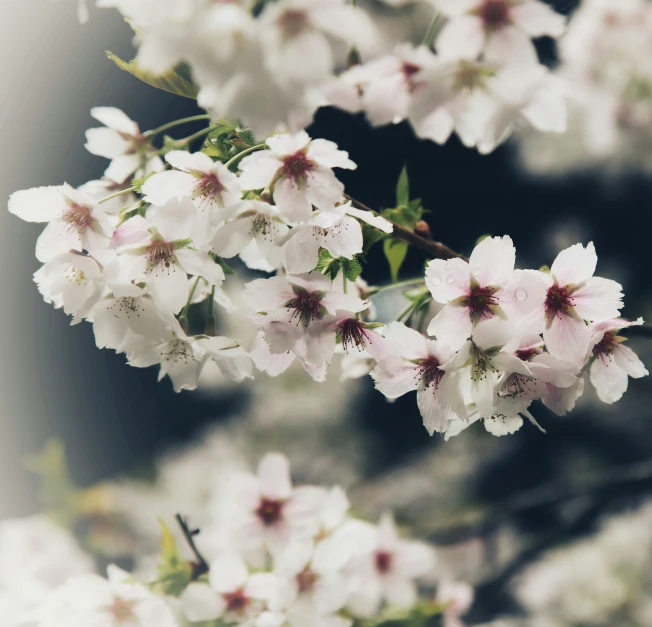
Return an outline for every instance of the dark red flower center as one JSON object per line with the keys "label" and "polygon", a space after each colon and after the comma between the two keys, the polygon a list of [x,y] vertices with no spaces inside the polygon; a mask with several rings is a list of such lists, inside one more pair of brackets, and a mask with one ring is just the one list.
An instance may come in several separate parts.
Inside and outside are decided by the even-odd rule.
{"label": "dark red flower center", "polygon": [[414,79],[415,75],[423,69],[415,64],[407,62],[403,62],[402,65],[401,70],[410,91],[414,91],[417,87],[417,83]]}
{"label": "dark red flower center", "polygon": [[520,360],[524,361],[528,361],[535,356],[543,353],[543,349],[540,347],[531,347],[533,348],[521,349],[517,350],[515,354]]}
{"label": "dark red flower center", "polygon": [[309,26],[309,20],[308,15],[305,11],[298,9],[290,9],[283,12],[276,22],[286,37],[292,37],[298,35]]}
{"label": "dark red flower center", "polygon": [[440,363],[438,359],[432,355],[418,363],[417,376],[425,383],[426,387],[434,385],[436,389],[445,373],[444,371],[440,369]]}
{"label": "dark red flower center", "polygon": [[556,284],[548,289],[545,301],[545,312],[547,317],[550,318],[569,312],[567,311],[574,306],[568,286],[560,286]]}
{"label": "dark red flower center", "polygon": [[304,151],[301,150],[291,155],[285,157],[283,160],[282,172],[284,176],[296,182],[304,181],[307,175],[316,165],[307,155]]}
{"label": "dark red flower center", "polygon": [[297,585],[300,592],[306,593],[311,591],[314,587],[319,577],[307,566],[296,576]]}
{"label": "dark red flower center", "polygon": [[325,311],[322,305],[323,292],[312,292],[298,286],[293,286],[293,290],[296,297],[288,301],[284,306],[293,311],[291,317],[298,319],[298,324],[302,323],[307,326],[313,320],[323,317]]}
{"label": "dark red flower center", "polygon": [[147,251],[148,265],[148,270],[153,270],[162,267],[169,268],[174,258],[174,247],[172,243],[160,240],[156,240],[150,244]]}
{"label": "dark red flower center", "polygon": [[90,227],[93,222],[91,211],[87,206],[74,204],[69,210],[67,210],[63,217],[64,221],[74,228],[81,232]]}
{"label": "dark red flower center", "polygon": [[349,349],[357,348],[359,350],[363,350],[367,336],[366,330],[362,322],[354,318],[348,318],[341,322],[338,329],[341,340],[342,346],[347,353]]}
{"label": "dark red flower center", "polygon": [[135,601],[123,599],[116,597],[111,604],[107,607],[109,615],[119,624],[127,622],[134,618],[134,609]]}
{"label": "dark red flower center", "polygon": [[389,573],[392,567],[393,559],[393,555],[386,551],[378,551],[375,555],[375,565],[378,572],[382,574],[386,574]]}
{"label": "dark red flower center", "polygon": [[244,590],[240,589],[233,592],[224,594],[223,596],[227,607],[227,611],[236,613],[241,612],[246,608],[250,601],[250,599],[245,595]]}
{"label": "dark red flower center", "polygon": [[497,30],[504,27],[510,23],[510,10],[506,0],[485,0],[483,4],[478,8],[478,13],[484,24],[486,30]]}
{"label": "dark red flower center", "polygon": [[280,521],[282,517],[283,505],[284,505],[283,501],[272,499],[262,498],[258,508],[255,513],[265,526],[269,527],[274,525]]}
{"label": "dark red flower center", "polygon": [[472,288],[464,303],[469,309],[471,318],[475,320],[479,320],[492,317],[494,313],[492,309],[498,306],[498,299],[494,296],[496,289],[489,287],[481,287],[475,284]]}
{"label": "dark red flower center", "polygon": [[208,201],[215,201],[222,193],[225,189],[225,187],[222,183],[217,175],[213,173],[205,174],[199,179],[195,185],[194,195]]}
{"label": "dark red flower center", "polygon": [[618,337],[614,334],[616,333],[606,332],[601,341],[594,346],[593,351],[593,356],[604,359],[610,359],[615,349],[619,345]]}

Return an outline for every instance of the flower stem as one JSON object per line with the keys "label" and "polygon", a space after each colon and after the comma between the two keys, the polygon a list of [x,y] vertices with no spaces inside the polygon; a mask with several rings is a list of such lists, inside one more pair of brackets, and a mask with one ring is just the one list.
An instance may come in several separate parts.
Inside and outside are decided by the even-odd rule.
{"label": "flower stem", "polygon": [[211,116],[207,114],[203,114],[201,115],[197,115],[177,120],[164,124],[161,126],[152,130],[146,132],[144,136],[150,137],[155,136],[159,134],[177,126],[198,121],[206,120],[211,118]]}
{"label": "flower stem", "polygon": [[188,331],[188,315],[190,306],[195,292],[202,277],[197,277],[191,289],[186,303],[179,318],[179,322],[182,327],[187,334]]}
{"label": "flower stem", "polygon": [[397,288],[406,287],[414,285],[416,286],[424,284],[424,278],[412,278],[414,279],[409,279],[374,287],[369,290],[372,296],[388,290]]}
{"label": "flower stem", "polygon": [[98,201],[97,200],[98,204],[101,204],[118,197],[132,192],[136,191],[136,187],[131,187],[127,188],[114,193],[103,198]]}
{"label": "flower stem", "polygon": [[206,135],[217,127],[215,126],[209,126],[185,138],[178,140],[181,143],[186,145],[189,144],[195,140],[201,138]]}
{"label": "flower stem", "polygon": [[211,290],[210,296],[208,300],[208,310],[206,322],[205,327],[205,334],[209,336],[216,336],[215,314],[214,309],[215,286],[213,286]]}
{"label": "flower stem", "polygon": [[432,45],[441,19],[441,13],[437,12],[434,17],[424,38],[421,44],[429,49]]}
{"label": "flower stem", "polygon": [[256,145],[246,149],[236,155],[226,162],[225,165],[228,169],[235,163],[243,157],[255,151],[265,148],[266,144],[262,143],[257,145]]}

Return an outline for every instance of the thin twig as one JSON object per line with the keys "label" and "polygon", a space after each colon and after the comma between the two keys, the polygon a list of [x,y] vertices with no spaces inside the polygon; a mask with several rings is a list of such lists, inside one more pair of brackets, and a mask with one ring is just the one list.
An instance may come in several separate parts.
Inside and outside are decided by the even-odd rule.
{"label": "thin twig", "polygon": [[193,553],[196,561],[193,565],[192,579],[194,580],[198,578],[209,571],[209,564],[201,554],[195,544],[194,537],[200,533],[200,529],[191,530],[186,522],[180,514],[176,514],[176,519],[179,525],[187,543]]}
{"label": "thin twig", "polygon": [[652,338],[652,326],[648,325],[635,325],[622,330],[627,336],[636,337]]}
{"label": "thin twig", "polygon": [[[426,252],[434,258],[443,259],[459,258],[468,261],[468,258],[452,249],[443,243],[431,240],[421,236],[404,227],[392,222],[393,226],[393,236],[410,244]],[[346,194],[345,197],[358,209],[375,213],[375,211],[361,202]]]}

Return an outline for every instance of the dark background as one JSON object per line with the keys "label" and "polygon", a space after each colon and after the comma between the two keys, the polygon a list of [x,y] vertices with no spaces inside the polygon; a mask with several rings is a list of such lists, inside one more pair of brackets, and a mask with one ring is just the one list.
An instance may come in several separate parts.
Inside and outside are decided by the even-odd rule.
{"label": "dark background", "polygon": [[[51,435],[64,439],[74,478],[83,485],[126,471],[169,444],[188,439],[205,425],[227,418],[234,408],[246,405],[246,395],[214,396],[196,393],[173,394],[169,379],[157,384],[157,368],[143,370],[127,367],[123,356],[96,349],[90,323],[70,328],[66,315],[43,303],[30,277],[38,266],[32,248],[41,227],[4,216],[2,288],[6,329],[0,437],[3,441],[0,471],[9,480],[0,504],[0,516],[25,514],[35,508],[34,483],[22,470],[20,459],[38,450]],[[558,250],[577,241],[594,241],[599,257],[598,274],[621,281],[626,295],[625,316],[634,317],[652,313],[650,282],[650,178],[632,172],[614,179],[598,171],[555,180],[533,179],[518,169],[517,151],[509,144],[484,157],[452,140],[444,147],[416,139],[406,124],[372,130],[362,117],[325,109],[318,114],[310,134],[333,139],[359,166],[355,172],[340,172],[349,193],[373,208],[392,206],[398,172],[407,163],[413,196],[423,199],[434,238],[468,254],[479,236],[509,234],[514,239],[521,268],[550,264]],[[64,181],[77,185],[101,175],[105,162],[84,152],[84,130],[94,124],[87,112],[92,105],[120,106],[145,129],[197,112],[193,102],[153,90],[120,71],[102,56],[104,46],[129,59],[133,54],[129,30],[114,12],[93,12],[91,24],[81,27],[60,9],[47,8],[52,19],[26,33],[40,49],[38,58],[22,57],[23,70],[4,93],[3,127],[13,126],[18,138],[5,148],[3,192]],[[580,464],[604,471],[652,458],[651,389],[647,379],[631,381],[627,398],[611,408],[588,403],[566,418],[557,418],[538,406],[535,412],[548,429],[547,437],[527,426],[512,437],[509,454],[485,468],[469,483],[472,498],[488,503],[502,502],[515,492],[563,478]],[[412,395],[390,405],[366,383],[368,390],[351,420],[370,435],[369,476],[390,470],[418,451],[447,446],[441,439],[427,437]],[[650,492],[645,480],[617,495],[605,495],[569,533],[583,532],[608,508],[626,506]],[[518,518],[518,523],[531,531],[560,524],[556,509],[543,507]],[[386,263],[377,249],[364,276],[371,283],[388,281]],[[419,252],[411,252],[402,270],[403,279],[422,273],[424,258]],[[32,16],[16,10],[15,30],[27,29]],[[650,358],[650,348],[643,339],[633,345]],[[553,63],[549,42],[541,43],[543,55]],[[553,3],[568,13],[574,4],[561,0]],[[26,91],[22,83],[40,81],[38,90]],[[487,436],[485,447],[496,441]],[[43,69],[44,54],[50,65]]]}

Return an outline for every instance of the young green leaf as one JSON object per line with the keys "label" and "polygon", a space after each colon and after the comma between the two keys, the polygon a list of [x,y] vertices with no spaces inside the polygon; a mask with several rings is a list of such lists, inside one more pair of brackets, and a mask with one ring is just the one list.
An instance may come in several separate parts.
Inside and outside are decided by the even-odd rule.
{"label": "young green leaf", "polygon": [[342,270],[346,279],[353,282],[359,277],[362,272],[362,266],[355,255],[351,260],[345,258],[341,258],[341,264]]}
{"label": "young green leaf", "polygon": [[396,188],[396,202],[397,206],[408,205],[410,200],[409,181],[407,170],[407,166],[404,166],[399,176]]}
{"label": "young green leaf", "polygon": [[397,282],[400,269],[407,255],[408,247],[407,243],[393,238],[384,239],[384,252],[390,267],[391,278],[393,282]]}

